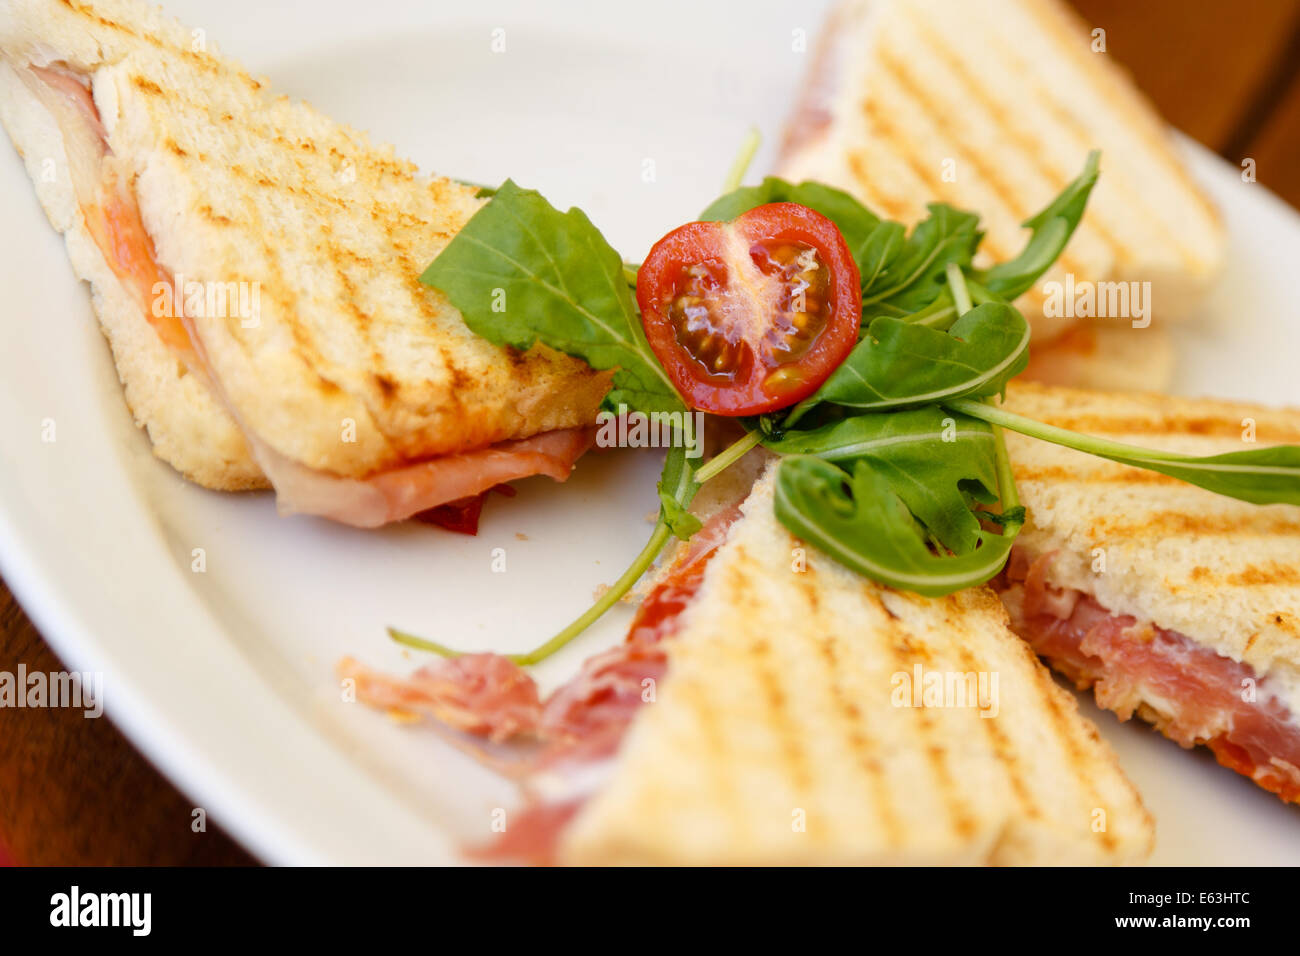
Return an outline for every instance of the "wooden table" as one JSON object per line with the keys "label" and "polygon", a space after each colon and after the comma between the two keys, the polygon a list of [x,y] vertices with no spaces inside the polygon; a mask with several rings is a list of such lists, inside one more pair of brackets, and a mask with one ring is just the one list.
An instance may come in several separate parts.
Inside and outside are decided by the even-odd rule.
{"label": "wooden table", "polygon": [[[1300,207],[1300,0],[1255,0],[1247,4],[1222,0],[1075,0],[1075,5],[1090,26],[1105,28],[1109,54],[1128,66],[1140,85],[1173,124],[1235,163],[1253,157],[1259,181]],[[86,720],[77,712],[56,709],[18,710],[0,708],[0,842],[18,862],[41,864],[240,864],[254,861],[209,822],[207,833],[191,832],[191,804],[148,764],[106,719]],[[31,671],[59,670],[62,666],[0,583],[0,671],[14,672],[21,662]]]}

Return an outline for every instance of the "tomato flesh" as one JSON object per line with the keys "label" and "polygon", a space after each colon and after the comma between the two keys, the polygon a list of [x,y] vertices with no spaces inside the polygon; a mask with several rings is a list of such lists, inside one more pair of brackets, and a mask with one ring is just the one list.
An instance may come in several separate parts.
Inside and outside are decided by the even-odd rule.
{"label": "tomato flesh", "polygon": [[861,315],[858,267],[834,224],[807,207],[786,202],[754,208],[730,223],[692,222],[668,234],[654,246],[638,273],[637,294],[648,341],[677,388],[693,408],[725,415],[757,415],[795,403],[813,392],[856,344]]}

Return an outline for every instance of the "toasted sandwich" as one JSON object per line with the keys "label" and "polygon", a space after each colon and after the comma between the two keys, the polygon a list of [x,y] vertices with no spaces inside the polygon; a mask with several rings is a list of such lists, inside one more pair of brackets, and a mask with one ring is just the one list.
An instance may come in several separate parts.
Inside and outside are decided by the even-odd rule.
{"label": "toasted sandwich", "polygon": [[[1017,303],[1034,329],[1036,347],[1047,344],[1080,322],[1104,325],[1105,383],[1152,389],[1163,388],[1170,367],[1167,323],[1186,314],[1208,288],[1224,261],[1224,233],[1218,216],[1179,159],[1167,128],[1085,26],[1058,0],[844,0],[830,14],[775,170],[786,178],[819,180],[849,190],[875,211],[907,224],[921,220],[934,200],[979,211],[986,236],[980,253],[1000,262],[1016,255],[1026,239],[1021,224],[1072,179],[1090,149],[1102,150],[1102,172],[1081,223],[1059,261]],[[1080,384],[1103,365],[1080,361],[1077,346],[1055,356],[1049,370],[1059,379]]]}
{"label": "toasted sandwich", "polygon": [[772,468],[740,508],[721,509],[669,563],[638,611],[626,642],[588,661],[576,678],[541,703],[530,680],[501,657],[482,655],[442,662],[405,681],[382,678],[349,661],[342,668],[365,700],[402,712],[420,712],[498,741],[536,734],[541,748],[523,776],[532,802],[512,817],[488,855],[577,864],[1096,864],[1140,861],[1153,845],[1153,823],[1106,745],[1027,647],[1008,630],[1005,612],[987,588],[933,600],[875,585],[793,539],[774,517]]}
{"label": "toasted sandwich", "polygon": [[63,235],[76,274],[91,283],[96,313],[113,353],[128,405],[160,457],[206,488],[230,490],[275,486],[281,510],[314,513],[359,526],[378,526],[534,473],[563,479],[584,449],[609,377],[542,346],[521,355],[474,336],[442,295],[419,284],[418,275],[482,204],[474,188],[423,175],[388,148],[300,103],[278,96],[232,61],[207,48],[201,31],[190,31],[139,0],[9,0],[0,6],[0,117],[21,154],[50,221]]}
{"label": "toasted sandwich", "polygon": [[[1082,688],[1093,687],[1098,704],[1127,719],[1136,713],[1182,746],[1207,745],[1221,762],[1290,802],[1300,802],[1300,507],[1281,504],[1261,506],[1230,499],[1153,472],[1135,469],[1008,432],[1006,438],[1020,497],[1029,515],[1005,572],[995,584],[1010,613],[1012,626],[1043,658]],[[1300,442],[1300,411],[1271,409],[1248,404],[1139,394],[1105,394],[1012,383],[1004,400],[1007,409],[1052,424],[1106,438],[1195,455],[1208,455],[1271,444]]]}

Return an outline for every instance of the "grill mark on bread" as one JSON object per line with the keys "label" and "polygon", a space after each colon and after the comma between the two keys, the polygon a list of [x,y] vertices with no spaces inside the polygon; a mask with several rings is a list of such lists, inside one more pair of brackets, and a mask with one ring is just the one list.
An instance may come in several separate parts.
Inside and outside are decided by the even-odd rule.
{"label": "grill mark on bread", "polygon": [[[390,231],[388,243],[407,278],[413,300],[424,315],[431,321],[437,321],[440,315],[439,310],[435,308],[433,296],[442,294],[422,284],[419,279],[422,269],[417,263],[410,249]],[[440,368],[446,372],[452,382],[447,396],[452,404],[451,415],[459,417],[464,409],[464,394],[472,388],[477,380],[456,360],[454,352],[439,342],[436,348]],[[516,373],[520,366],[512,360],[509,364],[512,382],[523,381]]]}
{"label": "grill mark on bread", "polygon": [[[321,221],[318,226],[324,241],[317,243],[316,251],[322,260],[327,261],[343,292],[341,304],[347,309],[354,321],[355,328],[360,334],[362,346],[373,355],[377,350],[372,334],[372,315],[361,307],[358,287],[350,273],[346,260],[353,254],[351,250],[335,241],[333,228],[328,221]],[[362,257],[358,257],[368,266],[369,262]]]}
{"label": "grill mark on bread", "polygon": [[[985,718],[981,712],[973,718],[985,731],[999,760],[999,765],[1006,776],[1021,813],[1030,819],[1040,819],[1042,815],[1034,800],[1018,755],[1011,741],[998,724],[998,716]],[[954,645],[962,673],[974,673],[978,676],[981,668],[964,643],[957,639]],[[977,699],[976,704],[982,706],[982,702]]]}
{"label": "grill mark on bread", "polygon": [[[435,298],[442,299],[442,293],[420,282],[419,277],[422,271],[411,252],[394,239],[391,243],[402,271],[416,305],[427,319],[436,321],[442,313],[435,305]],[[451,308],[449,301],[446,308]]]}
{"label": "grill mark on bread", "polygon": [[[964,87],[992,118],[995,126],[1015,141],[1021,155],[1037,169],[1050,186],[1055,196],[1074,178],[1074,173],[1061,170],[1046,161],[1038,143],[1014,119],[1014,111],[1003,108],[996,98],[945,40],[925,22],[924,18],[914,15],[905,4],[901,9],[906,13],[913,28],[922,34],[930,50],[939,56],[956,73]],[[1114,233],[1095,211],[1086,224],[1110,247],[1117,263],[1132,261],[1134,251]]]}
{"label": "grill mark on bread", "polygon": [[[292,342],[291,351],[309,375],[318,393],[327,396],[337,395],[341,390],[339,385],[324,375],[319,365],[313,358],[320,359],[307,337],[302,322],[295,321],[298,304],[284,298],[289,287],[278,257],[266,238],[271,234],[259,209],[255,203],[250,203],[245,206],[249,210],[251,228],[263,238],[262,256],[270,273],[273,301],[283,312]],[[237,342],[244,355],[251,356],[255,351],[242,325],[233,332],[232,338]]]}
{"label": "grill mark on bread", "polygon": [[[710,694],[698,688],[685,687],[679,696],[675,706],[691,708],[696,715],[693,723],[703,741],[708,758],[704,763],[712,803],[722,806],[734,806],[743,801],[743,795],[737,794],[730,775],[724,771],[729,747],[719,732],[722,723],[711,703]],[[665,682],[672,679],[672,651],[670,650]],[[734,830],[743,815],[728,816],[728,823]]]}
{"label": "grill mark on bread", "polygon": [[[133,73],[129,79],[131,85],[152,96],[165,98],[170,106],[178,111],[207,116],[211,119],[219,118],[228,123],[237,123],[239,131],[276,145],[292,154],[301,153],[304,140],[288,138],[270,121],[253,112],[247,112],[237,119],[228,109],[214,115],[215,106],[182,95],[174,89],[166,91],[155,81],[142,73]],[[345,139],[349,147],[347,152],[333,148],[333,154],[354,164],[357,181],[393,176],[409,182],[418,178],[418,168],[412,164],[394,157],[378,155],[374,147],[356,139],[341,126],[332,130]],[[366,204],[399,214],[399,218],[386,221],[405,221],[411,225],[429,225],[424,219],[395,204],[386,204],[367,196]],[[277,184],[276,188],[306,196],[318,196],[317,192],[307,193],[292,186]],[[359,207],[363,205],[360,199],[353,199],[353,203]],[[324,167],[329,165],[324,158],[318,160]],[[250,104],[251,109],[256,109],[258,104]],[[312,153],[317,152],[313,141]],[[230,168],[241,171],[232,164]]]}
{"label": "grill mark on bread", "polygon": [[[1126,180],[1111,178],[1109,188],[1122,191],[1126,210],[1139,206],[1147,221],[1155,225],[1164,240],[1177,248],[1182,255],[1203,267],[1207,263],[1183,242],[1180,233],[1158,215],[1158,210],[1149,203],[1142,191],[1132,189]],[[1081,148],[1088,149],[1095,145],[1095,136],[1041,83],[1029,84],[1029,93],[1052,117],[1057,124],[1070,132]],[[1113,252],[1117,264],[1129,263],[1134,257],[1134,250],[1128,246],[1101,221],[1100,208],[1091,210],[1084,223],[1105,240]],[[1005,42],[1000,31],[994,31],[992,42],[998,45],[997,55],[1009,60],[1012,70],[1029,76],[1034,68],[1019,55],[1019,48]],[[1199,189],[1183,172],[1179,163],[1165,161],[1160,164],[1166,173],[1176,173],[1183,187],[1207,213],[1213,216]],[[1154,141],[1147,135],[1148,129],[1141,116],[1124,109],[1125,114],[1135,121],[1134,126],[1141,128],[1140,137],[1162,158],[1167,157],[1168,143]],[[1037,161],[1039,151],[1032,149],[1032,141],[1022,141],[1026,154]],[[1058,34],[1058,40],[1068,40],[1071,46],[1080,38]],[[1091,74],[1093,64],[1089,62],[1088,67]]]}
{"label": "grill mark on bread", "polygon": [[[910,708],[916,712],[915,742],[918,749],[923,751],[927,759],[941,800],[947,811],[949,829],[964,838],[970,838],[976,831],[976,821],[962,799],[949,767],[945,748],[936,741],[937,732],[934,718],[927,707]],[[883,641],[888,649],[894,672],[911,672],[912,661],[899,650],[904,647],[911,657],[920,657],[925,662],[932,660],[923,641],[918,640],[904,624],[891,629],[893,639]],[[863,591],[870,601],[880,607],[885,607],[875,586],[864,583]],[[912,649],[918,646],[922,649],[920,654],[913,653]]]}
{"label": "grill mark on bread", "polygon": [[1187,486],[1182,480],[1157,472],[1096,460],[1096,470],[1085,471],[1078,467],[1024,465],[1012,468],[1016,482],[1037,482],[1055,484],[1101,484],[1112,483],[1126,486],[1135,485],[1170,485]]}
{"label": "grill mark on bread", "polygon": [[[1024,209],[1016,190],[1002,178],[994,166],[983,160],[981,150],[972,148],[962,140],[961,130],[943,121],[944,113],[923,89],[908,65],[883,47],[877,51],[879,64],[896,80],[906,95],[918,104],[952,140],[955,147],[989,187],[1011,217],[1018,222],[1028,217],[1029,212]],[[1057,259],[1056,267],[1081,275],[1085,272],[1071,256],[1068,249]],[[999,261],[1010,257],[986,236],[983,244]],[[931,176],[927,182],[933,196],[942,196],[950,192]],[[908,149],[909,159],[914,150]]]}
{"label": "grill mark on bread", "polygon": [[[1046,412],[1039,420],[1058,427],[1119,440],[1128,435],[1161,435],[1176,433],[1195,436],[1233,438],[1241,441],[1243,428],[1240,420],[1234,420],[1217,415],[1203,416],[1173,414],[1148,416],[1136,415],[1122,417],[1103,413],[1071,413],[1064,410],[1060,413]],[[1280,424],[1256,422],[1256,443],[1241,442],[1244,448],[1248,443],[1253,447],[1275,443],[1290,444],[1300,442],[1300,429],[1292,429]]]}
{"label": "grill mark on bread", "polygon": [[[1081,791],[1088,795],[1088,802],[1092,807],[1104,809],[1100,794],[1090,776],[1077,769],[1089,765],[1088,748],[1081,743],[1079,734],[1086,736],[1093,749],[1101,742],[1096,730],[1077,713],[1077,705],[1073,715],[1067,713],[1065,701],[1074,704],[1053,681],[1027,643],[1014,641],[1015,653],[1021,654],[1026,661],[1031,684],[1045,706],[1055,732],[1054,739],[1061,742],[1069,754],[1065,764],[1073,770],[1073,776]],[[1109,824],[1099,837],[1108,850],[1114,850],[1118,843]]]}
{"label": "grill mark on bread", "polygon": [[887,844],[893,848],[902,844],[902,826],[892,802],[889,786],[878,754],[879,746],[868,735],[869,727],[856,703],[848,697],[841,680],[842,669],[839,660],[839,641],[826,622],[817,593],[819,586],[814,568],[810,564],[803,573],[794,573],[794,580],[813,609],[809,632],[826,669],[826,681],[835,712],[838,716],[841,730],[874,798],[874,808],[879,816]]}
{"label": "grill mark on bread", "polygon": [[233,224],[233,220],[229,217],[223,214],[219,214],[214,211],[212,206],[208,204],[198,206],[197,211],[200,216],[208,221],[218,225],[229,226]]}
{"label": "grill mark on bread", "polygon": [[[767,712],[764,719],[768,726],[779,728],[785,770],[794,788],[801,793],[808,792],[811,780],[807,759],[799,737],[792,734],[793,717],[774,665],[770,642],[765,638],[759,638],[752,646],[750,661],[762,690]],[[740,595],[759,593],[759,586],[745,568],[759,564],[738,543],[736,547],[737,559],[726,569],[731,579],[730,586]]]}
{"label": "grill mark on bread", "polygon": [[[788,702],[775,669],[770,643],[765,639],[759,639],[752,645],[751,664],[755,667],[767,707],[765,721],[780,728],[781,750],[787,774],[794,790],[801,794],[807,793],[811,788],[811,778],[806,755],[799,739],[791,733],[792,718]],[[753,586],[750,582],[746,588],[752,590]]]}
{"label": "grill mark on bread", "polygon": [[451,379],[451,386],[447,393],[452,406],[451,412],[452,420],[458,420],[465,407],[462,394],[471,387],[474,381],[473,377],[463,370],[459,365],[454,362],[451,352],[439,344],[438,353],[442,367],[447,371]]}
{"label": "grill mark on bread", "polygon": [[1163,130],[1144,112],[1130,108],[1134,97],[1139,96],[1122,83],[1122,78],[1107,70],[1096,70],[1095,54],[1084,50],[1080,37],[1088,35],[1086,25],[1062,6],[1032,2],[1019,5],[1052,36],[1057,50],[1063,50],[1085,74],[1096,76],[1099,81],[1095,89],[1107,106],[1130,121],[1133,129],[1158,159],[1163,174],[1178,181],[1183,188],[1184,195],[1191,196],[1203,215],[1216,222],[1217,214],[1183,167],[1170,154],[1170,147]]}
{"label": "grill mark on bread", "polygon": [[[918,149],[901,134],[901,129],[883,114],[875,100],[868,100],[863,106],[873,125],[879,128],[885,141],[907,144],[895,152],[896,158],[901,158],[912,174],[921,184],[926,194],[937,197],[944,195],[946,191],[941,181],[935,177],[934,173],[920,162],[917,156]],[[998,243],[995,237],[985,235],[980,249],[999,261],[1011,258],[1009,252]],[[850,160],[854,170],[861,170],[866,157],[861,160]],[[910,214],[900,215],[891,212],[891,217],[906,220],[911,218]]]}
{"label": "grill mark on bread", "polygon": [[[438,367],[446,373],[452,383],[446,395],[451,407],[447,415],[453,420],[459,420],[466,410],[464,394],[468,393],[476,383],[477,379],[457,362],[453,351],[439,341],[434,347],[438,357]],[[402,267],[413,301],[424,316],[432,322],[436,322],[440,317],[439,310],[435,308],[432,295],[441,295],[419,282],[420,270],[409,250],[389,232],[389,245]],[[520,366],[511,360],[509,367],[512,382],[522,382],[522,376],[515,375]]]}
{"label": "grill mark on bread", "polygon": [[109,19],[99,14],[90,3],[74,3],[69,0],[61,0],[64,6],[78,15],[94,21],[98,24],[159,48],[166,49],[170,48],[151,35],[142,35],[125,25]]}
{"label": "grill mark on bread", "polygon": [[1249,588],[1253,587],[1292,586],[1300,584],[1300,567],[1276,561],[1269,561],[1263,564],[1251,565],[1230,571],[1216,571],[1204,565],[1195,566],[1188,575],[1188,582],[1208,587],[1218,587],[1229,586]]}
{"label": "grill mark on bread", "polygon": [[164,92],[161,87],[151,80],[138,74],[131,76],[131,84],[136,88],[145,93],[155,96],[163,96]]}
{"label": "grill mark on bread", "polygon": [[1180,535],[1200,537],[1223,536],[1277,537],[1300,534],[1300,519],[1258,514],[1199,515],[1167,510],[1153,512],[1133,519],[1123,516],[1099,517],[1093,521],[1089,535],[1095,539],[1106,537],[1123,538],[1158,535],[1165,537]]}
{"label": "grill mark on bread", "polygon": [[[384,401],[391,401],[397,396],[400,391],[400,384],[389,377],[381,373],[371,373],[372,380],[379,391]],[[375,358],[377,363],[380,357],[376,354]]]}
{"label": "grill mark on bread", "polygon": [[1254,419],[1258,444],[1300,442],[1300,408],[1272,408],[1244,402],[1182,398],[1146,392],[1103,393],[1084,389],[1052,386],[1017,380],[1011,384],[1006,405],[1013,410],[1018,406],[1028,406],[1034,419],[1061,427],[1099,431],[1112,438],[1123,433],[1177,432],[1232,437],[1242,441],[1242,418]]}
{"label": "grill mark on bread", "polygon": [[864,199],[869,208],[882,214],[887,218],[897,221],[906,221],[910,216],[910,209],[889,196],[875,191],[870,184],[871,178],[865,164],[865,160],[861,153],[854,151],[847,156],[847,162],[856,183],[858,192]]}
{"label": "grill mark on bread", "polygon": [[1287,565],[1274,561],[1259,565],[1252,565],[1221,578],[1224,583],[1239,587],[1263,587],[1300,584],[1300,567],[1293,565]]}
{"label": "grill mark on bread", "polygon": [[[812,789],[812,779],[807,754],[802,744],[802,737],[795,732],[793,715],[781,685],[781,680],[775,668],[769,641],[764,637],[755,640],[751,646],[748,663],[760,687],[766,708],[762,720],[767,727],[775,729],[779,737],[783,771],[794,793],[802,800]],[[745,568],[761,565],[737,542],[735,561],[725,569],[730,579],[729,587],[742,596],[761,592],[757,583]],[[806,821],[811,836],[813,827],[820,827],[815,814],[807,814]]]}
{"label": "grill mark on bread", "polygon": [[[927,664],[932,663],[934,659],[925,643],[916,639],[903,623],[885,628],[889,633],[889,640],[896,653],[901,649],[902,652]],[[892,621],[902,622],[902,617],[891,610],[883,599],[883,594],[891,594],[901,598],[906,598],[905,592],[897,592],[872,585],[865,588],[863,592],[864,599]]]}
{"label": "grill mark on bread", "polygon": [[218,73],[236,78],[253,90],[261,90],[262,84],[244,71],[231,63],[209,53],[197,51],[187,44],[166,42],[153,31],[141,32],[123,23],[108,18],[98,13],[90,3],[74,3],[69,0],[59,0],[63,5],[77,15],[98,25],[127,37],[141,45],[163,53],[184,58],[194,67],[208,73]]}

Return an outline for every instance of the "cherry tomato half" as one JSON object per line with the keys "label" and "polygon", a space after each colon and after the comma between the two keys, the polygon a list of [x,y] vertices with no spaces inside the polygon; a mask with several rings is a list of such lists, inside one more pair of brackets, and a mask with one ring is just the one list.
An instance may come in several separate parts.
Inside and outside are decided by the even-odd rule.
{"label": "cherry tomato half", "polygon": [[796,403],[814,392],[856,345],[861,315],[859,272],[845,241],[832,221],[803,205],[775,202],[752,209],[731,222],[691,222],[669,233],[653,246],[638,273],[637,295],[647,340],[679,392],[694,409],[729,416],[762,414]]}

